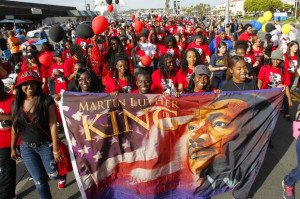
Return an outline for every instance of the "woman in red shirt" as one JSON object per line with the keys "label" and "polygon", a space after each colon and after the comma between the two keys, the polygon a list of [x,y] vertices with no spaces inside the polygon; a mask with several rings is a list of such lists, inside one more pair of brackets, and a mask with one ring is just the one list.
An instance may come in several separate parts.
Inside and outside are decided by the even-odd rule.
{"label": "woman in red shirt", "polygon": [[[293,106],[290,94],[290,90],[289,87],[291,83],[289,74],[287,68],[284,67],[283,54],[280,50],[276,50],[274,51],[273,51],[270,58],[271,60],[271,65],[266,65],[262,67],[261,68],[259,72],[258,79],[258,88],[261,89],[275,88],[280,87],[284,87],[286,93],[286,97],[287,103],[291,108]],[[289,107],[284,106],[283,108],[284,116],[286,119],[290,119],[289,111]]]}
{"label": "woman in red shirt", "polygon": [[109,44],[106,52],[104,52],[103,57],[105,58],[104,61],[105,61],[103,65],[103,71],[102,76],[103,74],[102,83],[105,87],[110,76],[111,78],[115,72],[115,64],[116,58],[117,56],[122,54],[127,56],[126,52],[119,38],[120,37],[111,37],[109,40]]}
{"label": "woman in red shirt", "polygon": [[149,42],[154,45],[155,45],[156,49],[156,50],[153,61],[154,65],[154,70],[158,69],[157,68],[157,66],[159,59],[158,49],[160,49],[164,44],[164,43],[160,41],[156,32],[153,32],[153,33],[149,35],[150,39]]}
{"label": "woman in red shirt", "polygon": [[116,57],[115,68],[116,68],[114,76],[109,78],[107,82],[106,88],[106,92],[114,97],[118,95],[118,93],[128,93],[132,92],[135,88],[135,82],[134,78],[130,72],[129,67],[129,61],[126,55],[127,54],[121,54]]}
{"label": "woman in red shirt", "polygon": [[[0,161],[1,170],[0,187],[0,198],[15,198],[16,176],[16,162],[10,157],[11,151],[11,136],[12,122],[11,109],[11,105],[14,99],[14,95],[9,93],[5,93],[4,86],[2,80],[0,80],[0,108],[1,106],[0,113],[1,111],[0,118]],[[20,139],[19,139],[17,145],[20,145]]]}
{"label": "woman in red shirt", "polygon": [[71,40],[67,40],[65,43],[65,49],[62,53],[63,59],[63,61],[66,61],[69,57],[70,59],[71,55],[70,48],[72,44],[73,46],[73,42]]}
{"label": "woman in red shirt", "polygon": [[191,48],[186,51],[186,53],[182,56],[181,65],[181,69],[178,71],[177,75],[178,87],[178,91],[182,92],[187,87],[190,80],[190,78],[196,66],[199,65],[203,64],[199,53],[198,52],[195,48]]}
{"label": "woman in red shirt", "polygon": [[159,55],[161,56],[165,54],[170,54],[176,61],[177,65],[179,65],[179,61],[181,56],[180,57],[180,52],[178,46],[177,47],[177,42],[174,36],[172,35],[168,35],[165,40],[164,42],[164,46],[162,46],[159,50]]}
{"label": "woman in red shirt", "polygon": [[263,61],[264,55],[263,50],[261,46],[261,41],[260,37],[256,36],[254,36],[253,39],[253,44],[252,51],[254,56],[255,54],[255,58],[256,60],[254,64],[253,63],[255,75],[257,76],[262,65],[263,65]]}
{"label": "woman in red shirt", "polygon": [[23,71],[32,70],[38,73],[41,78],[43,83],[42,88],[45,94],[49,94],[49,90],[47,82],[47,68],[39,62],[38,55],[37,57],[36,51],[29,51],[31,52],[27,52],[26,61],[26,67],[21,70]]}
{"label": "woman in red shirt", "polygon": [[160,60],[160,64],[159,69],[155,71],[152,75],[153,84],[152,82],[151,90],[155,93],[161,94],[170,95],[177,92],[177,81],[176,74],[174,70],[174,66],[175,64],[172,55],[168,54],[164,54],[161,58]]}
{"label": "woman in red shirt", "polygon": [[177,45],[181,54],[182,53],[185,51],[187,44],[186,45],[186,40],[183,34],[178,33],[177,32],[174,36],[177,42]]}
{"label": "woman in red shirt", "polygon": [[299,61],[300,56],[299,49],[299,45],[297,41],[291,41],[288,45],[287,53],[285,55],[285,68],[288,70],[290,77],[292,83],[295,78],[296,74],[296,72],[299,67],[300,59]]}

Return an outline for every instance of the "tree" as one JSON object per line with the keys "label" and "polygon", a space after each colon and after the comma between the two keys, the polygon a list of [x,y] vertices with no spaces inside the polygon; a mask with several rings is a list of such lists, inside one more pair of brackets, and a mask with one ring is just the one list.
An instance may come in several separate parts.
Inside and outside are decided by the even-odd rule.
{"label": "tree", "polygon": [[274,11],[276,9],[281,9],[284,5],[282,1],[280,0],[246,0],[244,4],[244,9],[246,12],[249,11]]}

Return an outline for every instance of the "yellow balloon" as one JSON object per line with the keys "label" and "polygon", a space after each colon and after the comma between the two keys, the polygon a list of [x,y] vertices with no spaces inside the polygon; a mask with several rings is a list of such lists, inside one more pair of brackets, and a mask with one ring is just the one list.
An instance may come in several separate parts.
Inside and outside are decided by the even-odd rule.
{"label": "yellow balloon", "polygon": [[282,31],[284,34],[288,34],[291,30],[291,28],[290,24],[285,24],[284,26],[283,24]]}
{"label": "yellow balloon", "polygon": [[272,12],[268,11],[266,11],[263,16],[265,21],[267,22],[272,19]]}
{"label": "yellow balloon", "polygon": [[257,21],[263,24],[265,21],[264,17],[259,17]]}
{"label": "yellow balloon", "polygon": [[263,23],[262,30],[264,32],[266,32],[266,28],[265,30],[267,23],[265,23],[264,25]]}

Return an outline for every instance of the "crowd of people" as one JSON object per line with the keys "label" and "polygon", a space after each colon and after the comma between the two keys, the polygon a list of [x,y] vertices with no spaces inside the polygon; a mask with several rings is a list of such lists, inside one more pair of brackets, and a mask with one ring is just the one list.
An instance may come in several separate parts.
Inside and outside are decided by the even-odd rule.
{"label": "crowd of people", "polygon": [[[22,156],[25,165],[33,179],[40,198],[51,198],[51,192],[47,181],[48,177],[52,179],[59,179],[58,187],[63,189],[66,182],[66,176],[59,175],[56,163],[62,161],[62,156],[58,148],[58,131],[56,111],[56,106],[60,98],[61,90],[78,92],[107,93],[114,97],[121,93],[160,94],[167,96],[174,95],[179,98],[182,93],[193,93],[256,90],[281,87],[285,93],[283,108],[284,117],[288,120],[292,120],[288,110],[293,106],[290,93],[296,76],[300,75],[299,64],[299,45],[296,39],[296,33],[293,29],[289,35],[283,35],[279,23],[275,22],[273,30],[266,34],[265,38],[260,38],[250,24],[243,25],[234,19],[227,25],[216,19],[206,20],[195,19],[191,20],[174,17],[169,17],[159,23],[154,19],[142,20],[144,28],[141,32],[136,32],[132,21],[124,24],[113,20],[105,33],[101,35],[95,35],[88,39],[77,38],[74,43],[70,38],[71,32],[66,30],[66,36],[61,49],[55,49],[51,43],[46,42],[41,45],[41,51],[38,51],[35,45],[22,46],[22,42],[13,30],[9,31],[7,40],[12,56],[13,70],[15,74],[6,79],[0,81],[0,107],[2,106],[0,117],[0,168],[0,198],[10,199],[15,197],[16,160]],[[284,182],[285,194],[291,194],[296,178],[286,177]],[[48,66],[41,64],[39,58],[46,54],[53,57],[52,64]],[[151,64],[143,65],[142,59],[145,54],[151,57]]]}

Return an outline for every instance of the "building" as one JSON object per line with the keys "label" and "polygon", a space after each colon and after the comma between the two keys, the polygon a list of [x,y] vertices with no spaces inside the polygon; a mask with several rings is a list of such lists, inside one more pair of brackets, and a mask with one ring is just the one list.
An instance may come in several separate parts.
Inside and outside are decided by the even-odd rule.
{"label": "building", "polygon": [[[102,15],[106,16],[110,14],[107,10],[107,7],[108,5],[105,0],[94,0],[95,11],[99,12]],[[125,7],[126,5],[124,1],[125,0],[119,0],[119,3],[117,4],[115,4],[115,0],[113,0],[112,3],[113,7],[114,5],[114,9],[113,13],[115,17],[116,16],[118,15],[118,11],[119,11],[121,7]]]}
{"label": "building", "polygon": [[45,4],[31,3],[25,2],[9,1],[3,0],[5,1],[0,1],[0,20],[3,19],[16,19],[27,20],[37,24],[42,22],[43,19],[51,17],[92,17],[98,15],[98,13],[91,11],[79,11],[75,8],[77,7],[65,6],[61,6]]}
{"label": "building", "polygon": [[[245,0],[230,0],[230,5],[229,11],[231,16],[244,16],[245,14],[244,8],[244,4]],[[216,6],[212,8],[212,14],[215,15],[221,16],[225,16],[225,3],[220,3],[222,4],[216,5]]]}

